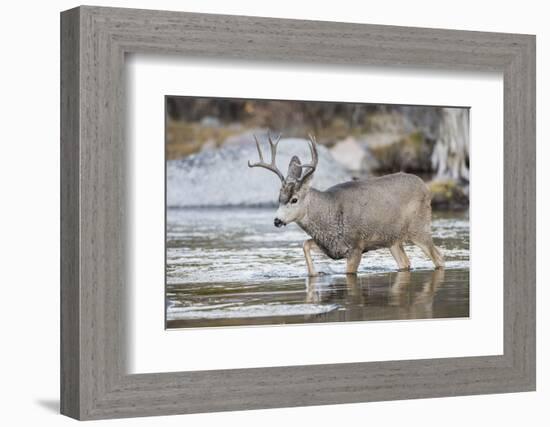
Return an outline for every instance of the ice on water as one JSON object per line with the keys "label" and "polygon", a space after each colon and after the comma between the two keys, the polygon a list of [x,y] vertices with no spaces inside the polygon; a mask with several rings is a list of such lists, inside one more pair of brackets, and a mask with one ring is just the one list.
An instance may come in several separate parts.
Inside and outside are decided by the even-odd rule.
{"label": "ice on water", "polygon": [[[321,313],[338,309],[335,304],[313,304],[294,299],[289,303],[290,292],[297,292],[296,283],[300,280],[304,289],[306,281],[306,267],[302,249],[303,241],[309,237],[295,224],[280,229],[273,226],[274,208],[168,208],[167,215],[167,320],[267,317],[302,315]],[[467,214],[434,214],[433,227],[434,239],[445,255],[447,270],[469,268],[469,223]],[[359,270],[360,275],[395,272],[396,264],[388,249],[382,249],[365,254]],[[321,254],[313,254],[316,267],[328,277],[345,275],[345,261],[334,261]],[[405,246],[414,270],[433,270],[431,262],[417,246]],[[321,280],[320,285],[329,282]]]}

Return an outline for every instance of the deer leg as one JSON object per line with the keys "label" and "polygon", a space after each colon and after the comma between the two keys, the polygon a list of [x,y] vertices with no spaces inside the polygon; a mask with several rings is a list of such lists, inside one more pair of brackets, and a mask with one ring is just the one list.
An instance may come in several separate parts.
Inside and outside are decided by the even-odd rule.
{"label": "deer leg", "polygon": [[402,243],[397,243],[390,247],[390,251],[395,260],[398,265],[398,271],[406,271],[410,270],[410,262],[406,253],[404,250]]}
{"label": "deer leg", "polygon": [[413,240],[413,243],[420,247],[425,254],[432,260],[436,269],[444,268],[444,260],[443,256],[440,251],[433,243],[431,237],[423,240]]}
{"label": "deer leg", "polygon": [[347,259],[346,272],[346,274],[357,274],[357,270],[361,261],[362,257],[362,251],[354,250]]}
{"label": "deer leg", "polygon": [[309,276],[317,276],[318,274],[315,269],[313,263],[311,255],[311,249],[317,246],[313,239],[309,239],[305,241],[303,245],[303,249],[306,260],[307,267]]}

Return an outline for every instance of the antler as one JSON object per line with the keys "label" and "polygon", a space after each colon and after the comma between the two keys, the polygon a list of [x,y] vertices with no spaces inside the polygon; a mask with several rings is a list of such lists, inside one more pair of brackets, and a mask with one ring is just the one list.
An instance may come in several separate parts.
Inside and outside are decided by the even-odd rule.
{"label": "antler", "polygon": [[308,170],[304,174],[299,180],[300,184],[307,178],[315,172],[318,162],[318,155],[316,145],[316,139],[312,134],[308,134],[309,138],[308,143],[310,149],[311,157],[312,158],[311,163],[300,165],[296,165],[303,169],[308,167]]}
{"label": "antler", "polygon": [[281,182],[284,182],[284,176],[278,168],[277,168],[275,160],[276,158],[277,145],[279,142],[281,135],[278,136],[275,142],[273,142],[270,135],[268,131],[268,139],[271,151],[271,163],[265,163],[263,157],[262,152],[258,141],[255,135],[254,136],[255,141],[260,161],[256,163],[252,163],[248,160],[248,166],[252,168],[253,167],[261,167],[269,170],[273,172],[280,178]]}

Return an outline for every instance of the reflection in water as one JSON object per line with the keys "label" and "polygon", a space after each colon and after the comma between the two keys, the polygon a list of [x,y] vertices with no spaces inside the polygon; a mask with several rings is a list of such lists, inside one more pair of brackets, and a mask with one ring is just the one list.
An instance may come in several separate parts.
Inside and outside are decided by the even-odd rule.
{"label": "reflection in water", "polygon": [[[345,287],[338,284],[342,277],[328,277],[328,283],[323,283],[323,276],[307,278],[307,295],[306,302],[315,304],[329,303],[335,300],[345,301],[346,315],[344,321],[373,320],[377,318],[414,319],[433,318],[433,309],[434,297],[444,278],[445,274],[444,270],[435,270],[431,272],[418,272],[414,273],[409,271],[397,272],[387,276],[392,281],[385,288],[380,286],[379,277],[360,277],[356,275],[345,275]],[[365,307],[369,307],[369,313],[365,313]]]}
{"label": "reflection in water", "polygon": [[345,263],[333,261],[321,256],[314,260],[326,274],[313,278],[306,277],[301,244],[305,236],[299,230],[288,227],[283,234],[270,226],[271,210],[232,210],[230,224],[222,220],[227,217],[227,212],[204,210],[198,214],[188,210],[168,211],[166,311],[168,328],[203,327],[356,321],[469,317],[469,231],[468,218],[462,214],[434,218],[434,241],[445,253],[448,268],[444,270],[429,270],[430,261],[412,247],[405,247],[415,270],[407,272],[396,272],[394,262],[388,250],[380,250],[365,254],[358,275],[344,275]]}
{"label": "reflection in water", "polygon": [[435,294],[444,279],[444,270],[439,269],[433,271],[429,280],[426,280],[417,293],[413,295],[413,299],[411,304],[405,299],[406,291],[410,284],[411,278],[411,272],[400,272],[396,274],[396,278],[389,292],[390,296],[389,305],[401,307],[407,311],[407,316],[402,316],[409,318],[433,318],[433,302]]}
{"label": "reflection in water", "polygon": [[168,308],[168,327],[178,328],[185,327],[297,323],[313,323],[355,321],[469,317],[469,272],[463,269],[386,273],[367,275],[330,275],[285,281],[272,281],[263,285],[237,284],[228,286],[196,287],[188,286],[172,288],[171,302]]}

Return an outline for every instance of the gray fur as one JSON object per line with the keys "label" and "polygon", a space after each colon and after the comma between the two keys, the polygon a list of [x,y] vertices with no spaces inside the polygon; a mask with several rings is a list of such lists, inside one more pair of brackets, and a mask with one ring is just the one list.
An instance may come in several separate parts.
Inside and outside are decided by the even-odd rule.
{"label": "gray fur", "polygon": [[279,203],[284,204],[288,203],[292,195],[298,190],[299,182],[302,173],[301,162],[297,156],[293,156],[290,161],[288,170],[287,175],[285,179],[282,183],[281,188],[279,195]]}
{"label": "gray fur", "polygon": [[[433,262],[436,268],[444,267],[443,258],[439,250],[432,242],[431,229],[431,195],[425,183],[418,177],[412,174],[398,173],[375,178],[346,182],[332,187],[323,192],[310,187],[312,177],[317,165],[317,155],[314,138],[310,137],[310,147],[312,151],[312,164],[307,166],[301,164],[300,160],[295,156],[291,159],[287,176],[282,182],[279,197],[279,205],[274,224],[280,226],[295,222],[312,238],[303,245],[310,276],[315,274],[309,250],[315,246],[332,259],[347,259],[347,273],[356,273],[363,253],[382,248],[389,248],[397,263],[400,270],[410,269],[409,259],[403,249],[404,242],[411,242],[420,247]],[[303,176],[299,173],[305,167],[311,170]]]}
{"label": "gray fur", "polygon": [[297,156],[293,156],[290,161],[287,174],[286,181],[297,181],[300,179],[302,172],[301,164],[300,160]]}
{"label": "gray fur", "polygon": [[407,241],[418,241],[431,242],[431,206],[430,193],[420,178],[410,174],[398,173],[381,177],[358,181],[352,181],[337,185],[323,192],[310,188],[305,195],[303,215],[295,221],[305,232],[309,234],[326,255],[334,259],[347,258],[354,249],[362,253],[372,250],[389,247]]}

